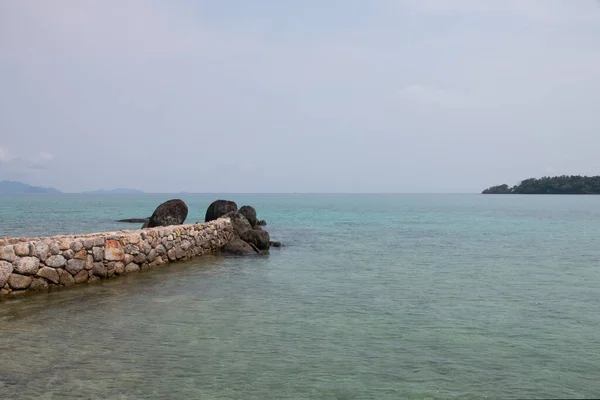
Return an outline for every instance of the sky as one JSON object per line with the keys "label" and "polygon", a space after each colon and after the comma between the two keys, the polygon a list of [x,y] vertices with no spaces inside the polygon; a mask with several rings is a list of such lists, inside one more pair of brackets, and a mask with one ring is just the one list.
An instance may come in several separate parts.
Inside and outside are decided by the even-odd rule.
{"label": "sky", "polygon": [[0,179],[17,180],[69,192],[126,187],[152,192],[270,193],[327,192],[474,193],[494,184],[515,184],[524,178],[567,174],[600,175],[600,1],[596,0],[253,0],[4,0],[0,2]]}

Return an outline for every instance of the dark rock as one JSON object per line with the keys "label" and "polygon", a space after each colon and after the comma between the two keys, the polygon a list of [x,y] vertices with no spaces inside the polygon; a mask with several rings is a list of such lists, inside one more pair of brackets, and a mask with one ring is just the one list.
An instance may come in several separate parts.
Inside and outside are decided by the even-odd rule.
{"label": "dark rock", "polygon": [[74,285],[75,281],[73,277],[70,273],[65,270],[61,269],[56,269],[59,274],[59,276],[60,284],[64,286],[65,287],[69,287]]}
{"label": "dark rock", "polygon": [[270,238],[270,234],[259,227],[257,227],[250,230],[244,231],[240,236],[241,239],[250,244],[255,245],[258,249],[263,250],[269,250]]}
{"label": "dark rock", "polygon": [[257,225],[260,226],[266,226],[267,224],[268,223],[264,220],[259,220],[261,221],[258,221]]}
{"label": "dark rock", "polygon": [[210,204],[206,212],[205,218],[205,222],[207,222],[218,219],[228,213],[233,211],[237,212],[238,210],[236,203],[232,201],[224,200],[217,200]]}
{"label": "dark rock", "polygon": [[88,278],[88,271],[82,270],[84,271],[81,271],[77,274],[75,275],[74,280],[76,284],[80,284],[86,282]]}
{"label": "dark rock", "polygon": [[270,241],[269,243],[271,247],[285,247],[281,242],[275,241]]}
{"label": "dark rock", "polygon": [[258,226],[258,222],[256,210],[252,206],[244,205],[239,209],[239,213],[243,215],[250,223],[252,227]]}
{"label": "dark rock", "polygon": [[107,278],[108,274],[107,266],[103,263],[99,262],[95,262],[94,264],[93,262],[93,272],[94,276],[96,276],[100,278]]}
{"label": "dark rock", "polygon": [[148,218],[135,218],[121,219],[116,221],[116,222],[131,223],[145,223],[149,221],[150,217],[146,217]]}
{"label": "dark rock", "polygon": [[245,242],[254,249],[256,253],[260,253],[260,251],[254,244],[250,243],[249,243]]}
{"label": "dark rock", "polygon": [[177,225],[182,225],[188,215],[188,207],[181,199],[172,199],[159,205],[149,219],[147,227],[150,228],[162,226]]}
{"label": "dark rock", "polygon": [[28,288],[31,284],[33,279],[29,276],[26,276],[13,273],[13,274],[10,275],[8,279],[8,283],[11,289],[16,290],[23,290]]}
{"label": "dark rock", "polygon": [[258,250],[254,248],[249,244],[239,239],[234,239],[225,245],[222,249],[223,253],[234,255],[253,255],[258,253]]}
{"label": "dark rock", "polygon": [[49,287],[48,283],[43,279],[39,278],[33,278],[32,281],[31,285],[29,286],[29,290],[36,291],[46,291],[50,288]]}
{"label": "dark rock", "polygon": [[48,267],[43,267],[37,272],[37,276],[43,277],[44,278],[53,283],[58,284],[59,282],[59,275],[56,269]]}
{"label": "dark rock", "polygon": [[240,213],[236,211],[225,213],[222,217],[226,218],[230,218],[235,232],[240,238],[246,231],[252,230],[252,227],[247,219]]}

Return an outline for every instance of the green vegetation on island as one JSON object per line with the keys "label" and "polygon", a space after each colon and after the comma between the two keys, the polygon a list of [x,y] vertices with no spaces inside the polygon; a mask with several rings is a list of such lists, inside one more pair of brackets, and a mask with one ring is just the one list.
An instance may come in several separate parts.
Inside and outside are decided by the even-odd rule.
{"label": "green vegetation on island", "polygon": [[527,179],[522,181],[517,185],[510,187],[506,184],[491,187],[481,192],[484,194],[600,194],[600,176],[586,177],[588,176],[564,176],[533,178]]}

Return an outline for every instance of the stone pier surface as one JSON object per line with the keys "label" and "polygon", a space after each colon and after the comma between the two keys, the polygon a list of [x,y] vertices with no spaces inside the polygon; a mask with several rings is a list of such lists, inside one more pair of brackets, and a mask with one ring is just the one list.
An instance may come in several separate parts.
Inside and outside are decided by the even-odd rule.
{"label": "stone pier surface", "polygon": [[97,281],[127,274],[141,270],[218,251],[234,237],[234,230],[230,218],[222,218],[204,223],[168,226],[137,230],[128,230],[80,235],[66,235],[32,238],[0,238],[0,298],[28,292],[43,291]]}

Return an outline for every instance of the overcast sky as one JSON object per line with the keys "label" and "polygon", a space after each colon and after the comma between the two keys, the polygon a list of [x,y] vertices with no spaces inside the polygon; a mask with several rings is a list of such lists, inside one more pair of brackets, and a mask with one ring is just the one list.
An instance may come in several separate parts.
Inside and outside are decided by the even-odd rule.
{"label": "overcast sky", "polygon": [[215,0],[211,1],[137,0],[0,0],[0,178],[74,191],[126,187],[158,192],[473,192],[498,183],[514,184],[523,178],[560,174],[600,175],[600,2],[593,0]]}

